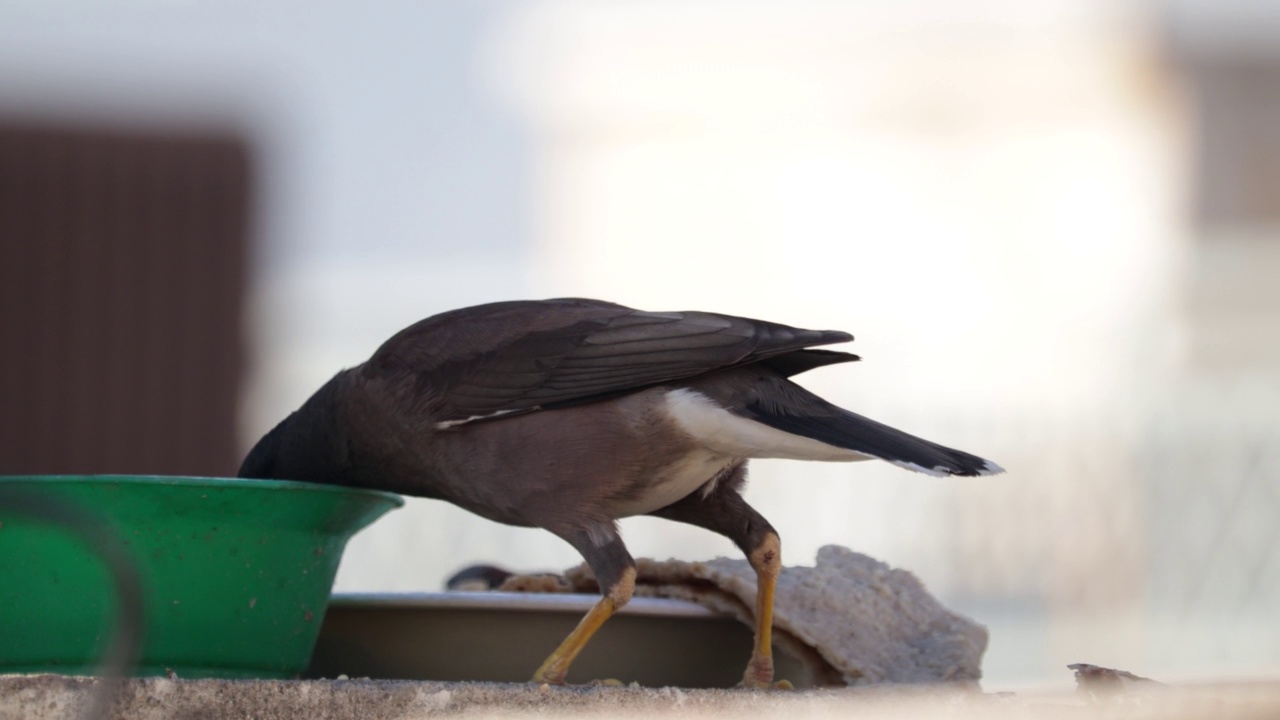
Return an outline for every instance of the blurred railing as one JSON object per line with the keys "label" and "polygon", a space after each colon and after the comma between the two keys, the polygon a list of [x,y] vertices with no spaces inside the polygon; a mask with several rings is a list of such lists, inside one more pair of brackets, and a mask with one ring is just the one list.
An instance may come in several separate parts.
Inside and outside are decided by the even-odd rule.
{"label": "blurred railing", "polygon": [[1087,428],[1078,423],[1047,424],[1030,419],[984,427],[968,424],[938,429],[936,434],[980,446],[1011,469],[1009,478],[996,482],[937,485],[929,516],[939,520],[930,532],[907,539],[913,567],[923,568],[940,595],[974,613],[1026,654],[1029,667],[1045,661],[1055,668],[1064,653],[1084,662],[1091,650],[1149,663],[1169,671],[1203,675],[1263,672],[1280,668],[1280,441],[1280,378],[1242,378],[1171,389],[1169,394],[1127,414],[1093,418]]}

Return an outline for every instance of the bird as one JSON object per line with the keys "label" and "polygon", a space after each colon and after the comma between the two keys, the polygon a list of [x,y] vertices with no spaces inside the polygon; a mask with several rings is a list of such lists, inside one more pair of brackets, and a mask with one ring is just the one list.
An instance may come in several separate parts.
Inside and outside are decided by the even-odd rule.
{"label": "bird", "polygon": [[820,347],[854,340],[848,332],[808,329],[713,312],[649,312],[591,298],[501,301],[447,311],[414,323],[389,338],[362,364],[340,371],[254,445],[237,471],[241,478],[282,479],[377,489],[446,501],[497,523],[546,529],[577,549],[596,578],[602,596],[534,673],[531,682],[564,685],[571,663],[603,623],[630,600],[636,585],[636,564],[618,532],[618,519],[645,514],[700,527],[727,537],[744,553],[757,578],[753,647],[740,687],[785,687],[786,681],[775,681],[771,641],[774,591],[782,567],[780,535],[742,496],[748,460],[761,458],[832,461],[883,460],[910,470],[941,476],[978,476],[1003,472],[994,462],[902,432],[832,404],[792,381],[793,376],[816,368],[860,360],[852,353]]}

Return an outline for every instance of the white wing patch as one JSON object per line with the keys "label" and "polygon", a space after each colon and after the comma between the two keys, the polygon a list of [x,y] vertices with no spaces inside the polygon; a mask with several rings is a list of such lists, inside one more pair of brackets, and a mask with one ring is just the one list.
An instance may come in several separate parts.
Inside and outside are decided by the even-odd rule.
{"label": "white wing patch", "polygon": [[[440,430],[445,430],[467,424],[476,421],[497,418],[506,415],[519,412],[527,412],[527,410],[500,410],[486,415],[476,415],[465,418],[443,421],[435,423],[435,429]],[[535,407],[528,410],[536,410],[539,408]]]}
{"label": "white wing patch", "polygon": [[726,456],[740,458],[776,458],[824,461],[857,461],[873,459],[867,455],[773,428],[759,422],[735,415],[721,407],[705,395],[686,388],[679,388],[665,394],[665,408],[669,416],[682,430],[708,449]]}

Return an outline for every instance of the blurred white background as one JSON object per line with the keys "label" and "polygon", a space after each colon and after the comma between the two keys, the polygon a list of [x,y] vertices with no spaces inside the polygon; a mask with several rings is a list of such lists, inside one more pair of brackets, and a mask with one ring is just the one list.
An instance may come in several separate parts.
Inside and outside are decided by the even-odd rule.
{"label": "blurred white background", "polygon": [[[923,436],[995,459],[1010,472],[997,478],[943,481],[880,466],[756,462],[747,496],[780,530],[789,563],[808,564],[821,544],[840,543],[914,571],[945,601],[991,627],[987,689],[1069,682],[1068,662],[1104,664],[1163,679],[1255,676],[1280,672],[1280,284],[1280,3],[1108,0],[768,2],[278,2],[0,2],[0,112],[30,116],[237,128],[251,139],[259,176],[250,318],[253,374],[243,392],[242,436],[245,449],[341,367],[359,363],[401,326],[445,309],[492,300],[584,294],[654,310],[705,309],[854,332],[863,363],[817,371],[801,381],[842,405]],[[413,501],[352,541],[338,580],[338,590],[434,590],[459,566],[487,561],[518,569],[562,569],[580,560],[568,546],[545,532],[498,526],[437,502]],[[638,518],[622,524],[634,555],[694,559],[737,554],[727,541],[685,526]]]}

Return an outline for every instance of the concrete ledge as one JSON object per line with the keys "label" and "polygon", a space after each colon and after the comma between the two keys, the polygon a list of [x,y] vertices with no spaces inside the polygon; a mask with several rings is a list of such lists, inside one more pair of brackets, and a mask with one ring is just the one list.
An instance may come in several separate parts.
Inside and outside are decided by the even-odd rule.
{"label": "concrete ledge", "polygon": [[[1156,686],[1142,693],[1126,693],[1101,701],[1076,693],[1025,696],[995,695],[936,686],[894,686],[798,691],[685,690],[672,688],[553,687],[522,684],[365,680],[243,681],[147,678],[127,680],[109,717],[136,720],[216,718],[267,720],[408,720],[446,716],[631,717],[649,716],[735,718],[749,717],[912,718],[1036,718],[1057,719],[1098,718],[1207,719],[1280,717],[1280,683],[1221,686]],[[74,717],[86,706],[97,684],[96,679],[55,675],[0,676],[0,720],[48,720]]]}

